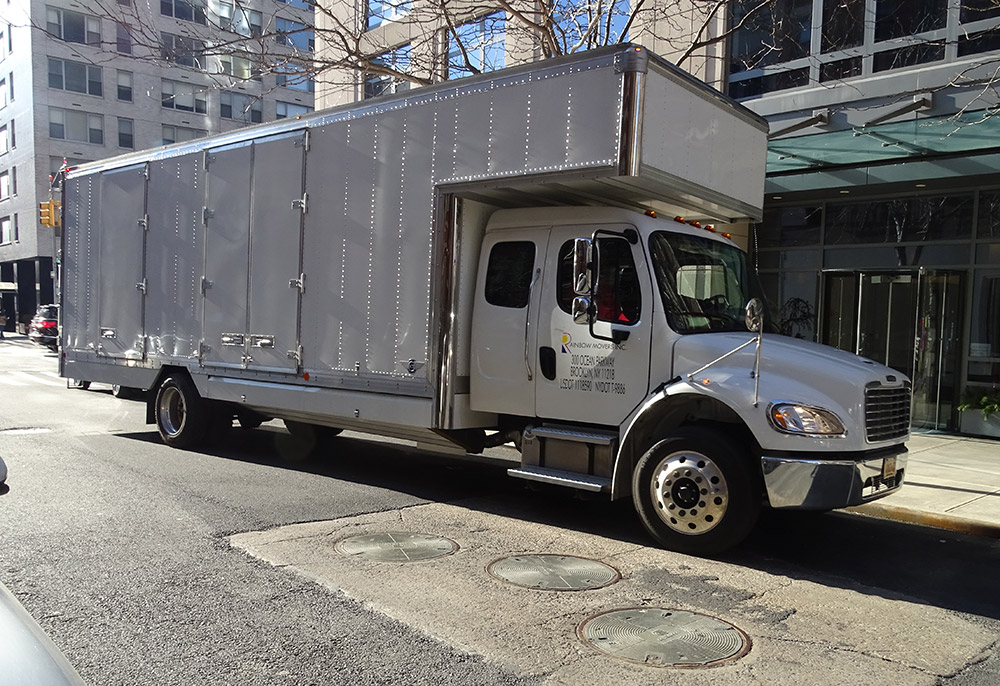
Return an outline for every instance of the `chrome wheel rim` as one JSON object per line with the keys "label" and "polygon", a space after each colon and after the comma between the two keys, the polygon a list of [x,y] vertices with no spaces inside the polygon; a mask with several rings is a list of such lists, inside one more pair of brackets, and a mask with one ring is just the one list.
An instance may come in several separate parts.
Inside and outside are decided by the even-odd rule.
{"label": "chrome wheel rim", "polygon": [[178,389],[170,387],[163,390],[160,397],[159,406],[159,423],[164,432],[171,437],[177,436],[183,428],[186,416],[186,408],[183,396]]}
{"label": "chrome wheel rim", "polygon": [[659,462],[652,475],[650,490],[655,511],[662,521],[673,531],[687,535],[698,535],[706,533],[716,527],[724,517],[729,503],[729,491],[724,475],[717,465],[705,455],[692,451],[678,451],[666,456]]}

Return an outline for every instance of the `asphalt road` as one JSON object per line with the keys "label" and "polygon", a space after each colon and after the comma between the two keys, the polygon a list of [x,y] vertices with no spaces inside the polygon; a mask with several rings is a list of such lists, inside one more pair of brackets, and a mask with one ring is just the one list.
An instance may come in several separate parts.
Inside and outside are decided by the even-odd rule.
{"label": "asphalt road", "polygon": [[[0,341],[0,452],[10,468],[9,489],[0,496],[0,576],[90,684],[323,684],[712,683],[845,683],[865,677],[877,683],[986,685],[999,681],[1000,597],[996,585],[1000,546],[995,541],[843,514],[766,516],[749,542],[719,560],[701,560],[651,549],[628,504],[583,500],[560,490],[530,491],[506,476],[504,465],[462,461],[350,436],[328,442],[319,459],[299,461],[280,424],[249,431],[235,429],[204,452],[168,450],[144,421],[144,404],[114,398],[107,387],[70,391],[55,375],[55,355],[25,345]],[[572,629],[588,613],[609,603],[679,607],[724,618],[748,632],[754,648],[738,662],[708,670],[667,670],[621,663],[574,644]],[[460,541],[464,551],[447,564],[377,568],[331,560],[311,566],[299,558],[286,560],[262,543],[250,551],[252,536],[284,536],[306,521],[333,531],[414,524]],[[498,582],[483,583],[481,555],[491,556],[543,548],[613,560],[625,578],[595,595],[511,593]],[[299,551],[317,548],[304,533]]]}

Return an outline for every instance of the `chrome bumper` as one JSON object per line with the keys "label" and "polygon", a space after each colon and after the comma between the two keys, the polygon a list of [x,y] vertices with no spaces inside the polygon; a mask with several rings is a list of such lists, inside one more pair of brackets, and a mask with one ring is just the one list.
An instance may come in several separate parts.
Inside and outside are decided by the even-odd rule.
{"label": "chrome bumper", "polygon": [[768,499],[772,508],[794,508],[812,510],[827,510],[856,505],[880,498],[896,491],[902,484],[907,463],[907,453],[904,447],[900,452],[890,455],[858,460],[827,460],[762,456],[761,466]]}

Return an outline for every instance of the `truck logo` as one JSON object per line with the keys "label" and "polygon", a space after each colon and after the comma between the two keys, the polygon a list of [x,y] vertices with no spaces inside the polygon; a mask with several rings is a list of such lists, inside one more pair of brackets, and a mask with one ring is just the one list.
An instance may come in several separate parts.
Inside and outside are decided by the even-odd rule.
{"label": "truck logo", "polygon": [[561,352],[565,354],[570,354],[570,347],[572,340],[571,335],[567,332],[561,332]]}

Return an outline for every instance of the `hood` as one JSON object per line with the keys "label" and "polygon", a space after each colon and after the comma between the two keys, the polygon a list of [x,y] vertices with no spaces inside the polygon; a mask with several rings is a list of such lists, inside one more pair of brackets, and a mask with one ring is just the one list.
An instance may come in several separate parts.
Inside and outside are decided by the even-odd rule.
{"label": "hood", "polygon": [[[762,342],[761,381],[770,373],[803,381],[837,378],[862,387],[870,381],[890,382],[904,380],[906,375],[881,364],[845,351],[809,341],[772,334],[765,334]],[[727,353],[753,338],[751,334],[734,332],[694,334],[681,337],[674,345],[674,374],[683,376],[692,372]],[[752,345],[717,364],[726,368],[743,367],[749,370],[753,368],[756,345]]]}

